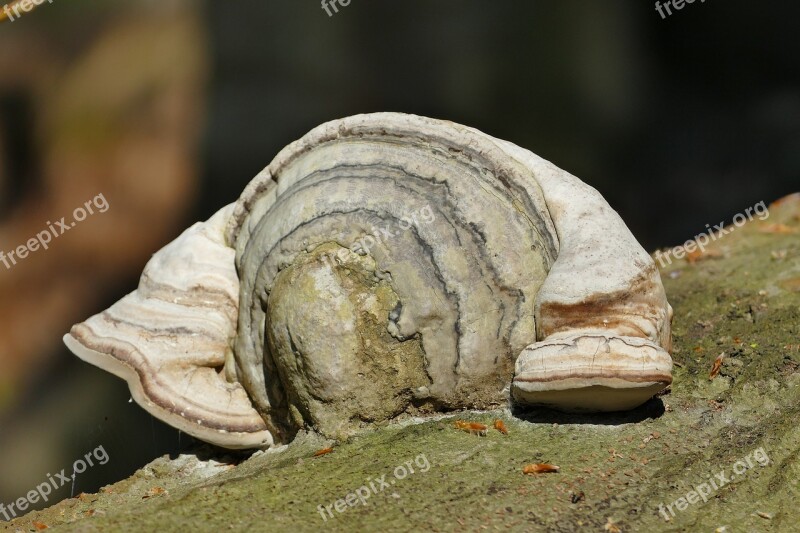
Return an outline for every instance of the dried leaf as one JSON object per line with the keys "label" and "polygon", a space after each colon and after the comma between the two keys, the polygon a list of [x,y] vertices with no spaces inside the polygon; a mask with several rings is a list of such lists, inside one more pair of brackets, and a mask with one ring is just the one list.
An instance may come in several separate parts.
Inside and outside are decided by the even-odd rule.
{"label": "dried leaf", "polygon": [[523,473],[526,474],[552,473],[556,473],[560,471],[560,467],[555,465],[544,463],[540,463],[538,464],[528,464],[523,467]]}
{"label": "dried leaf", "polygon": [[717,356],[713,364],[712,369],[709,375],[709,379],[714,379],[719,373],[725,356],[724,352]]}
{"label": "dried leaf", "polygon": [[313,457],[316,457],[324,455],[332,452],[334,448],[330,447],[326,447],[328,448],[324,448],[317,451],[313,454]]}
{"label": "dried leaf", "polygon": [[475,422],[469,422],[458,420],[454,422],[456,428],[464,431],[483,436],[487,434],[488,427],[483,424]]}
{"label": "dried leaf", "polygon": [[687,262],[690,264],[694,264],[700,261],[711,259],[721,258],[723,255],[720,251],[714,250],[707,250],[703,251],[698,249],[690,252],[687,252],[685,257]]}
{"label": "dried leaf", "polygon": [[149,498],[167,493],[167,490],[162,487],[154,487],[150,488],[142,499],[147,499]]}

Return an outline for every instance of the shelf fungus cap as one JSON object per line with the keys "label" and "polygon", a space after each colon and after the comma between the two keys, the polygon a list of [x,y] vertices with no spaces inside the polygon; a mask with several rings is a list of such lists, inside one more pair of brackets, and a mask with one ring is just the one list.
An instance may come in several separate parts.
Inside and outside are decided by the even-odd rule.
{"label": "shelf fungus cap", "polygon": [[226,359],[232,361],[230,343],[235,333],[239,286],[233,262],[234,250],[224,245],[223,229],[232,209],[229,205],[205,223],[197,223],[152,257],[142,274],[138,289],[104,311],[73,327],[63,340],[69,349],[80,358],[127,381],[134,400],[155,417],[186,433],[205,441],[229,448],[263,448],[274,443],[264,421],[253,407],[242,385],[226,378]]}
{"label": "shelf fungus cap", "polygon": [[536,297],[537,341],[521,351],[516,361],[511,395],[516,403],[541,405],[565,411],[620,411],[637,407],[671,383],[671,323],[673,311],[667,300],[659,272],[652,259],[636,240],[621,218],[608,204],[598,191],[529,151],[507,142],[497,140],[507,152],[528,167],[541,187],[557,233],[559,248],[558,257]]}
{"label": "shelf fungus cap", "polygon": [[672,362],[668,353],[658,345],[644,338],[615,336],[601,333],[586,333],[552,338],[527,347],[517,360],[513,392],[515,401],[527,404],[548,406],[567,411],[619,411],[631,409],[640,405],[671,383]]}
{"label": "shelf fungus cap", "polygon": [[238,201],[192,227],[151,258],[136,290],[108,309],[73,327],[63,340],[77,356],[128,381],[134,399],[156,417],[200,439],[228,448],[258,448],[290,440],[299,430],[312,428],[330,438],[344,438],[368,424],[379,424],[405,414],[499,407],[508,403],[508,383],[514,403],[584,411],[618,411],[639,406],[671,382],[671,309],[654,262],[599,192],[553,164],[520,147],[460,124],[400,113],[374,113],[324,123],[282,150],[246,187]]}

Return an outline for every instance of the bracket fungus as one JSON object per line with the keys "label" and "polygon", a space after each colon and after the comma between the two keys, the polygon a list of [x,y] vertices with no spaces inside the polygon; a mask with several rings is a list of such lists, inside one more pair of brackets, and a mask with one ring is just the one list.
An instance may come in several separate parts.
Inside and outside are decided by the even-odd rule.
{"label": "bracket fungus", "polygon": [[323,124],[281,151],[247,186],[238,201],[193,226],[151,258],[136,289],[107,310],[73,327],[63,340],[77,356],[128,381],[134,399],[156,417],[200,439],[229,448],[263,447],[290,440],[300,428],[312,428],[330,438],[345,435],[365,424],[390,420],[406,413],[491,408],[506,404],[541,405],[568,411],[617,411],[639,406],[671,382],[671,311],[656,266],[598,191],[529,151],[462,125],[405,114],[379,113],[354,116]]}

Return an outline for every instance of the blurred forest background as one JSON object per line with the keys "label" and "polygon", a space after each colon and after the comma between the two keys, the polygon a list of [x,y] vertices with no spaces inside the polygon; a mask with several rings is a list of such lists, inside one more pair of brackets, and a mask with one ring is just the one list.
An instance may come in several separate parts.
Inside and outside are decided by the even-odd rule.
{"label": "blurred forest background", "polygon": [[528,148],[600,190],[648,250],[678,244],[761,201],[768,202],[800,189],[800,45],[796,25],[800,5],[733,0],[689,4],[663,21],[650,0],[354,1],[329,18],[317,0],[155,1],[57,0],[0,27],[0,249],[8,252],[100,193],[111,205],[9,269],[0,265],[0,502],[9,502],[102,444],[110,463],[92,468],[56,495],[56,500],[118,480],[155,457],[185,449],[191,439],[153,419],[130,401],[125,382],[79,361],[62,346],[61,337],[71,325],[103,309],[134,288],[150,255],[191,225],[235,199],[249,180],[285,145],[324,121],[362,112],[403,111],[461,122]]}

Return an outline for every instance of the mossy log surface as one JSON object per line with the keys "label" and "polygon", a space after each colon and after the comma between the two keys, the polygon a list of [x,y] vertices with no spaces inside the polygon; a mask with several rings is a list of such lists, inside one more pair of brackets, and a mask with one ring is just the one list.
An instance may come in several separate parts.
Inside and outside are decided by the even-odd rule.
{"label": "mossy log surface", "polygon": [[[727,531],[798,531],[800,508],[796,505],[800,472],[800,254],[800,194],[771,205],[769,219],[753,221],[717,239],[703,252],[667,264],[661,273],[674,310],[674,381],[669,391],[633,412],[592,416],[563,415],[552,411],[455,413],[445,417],[387,425],[337,444],[306,433],[283,450],[235,458],[207,448],[195,454],[157,460],[130,477],[91,495],[84,494],[1,525],[6,530],[34,531],[43,524],[66,531],[198,530],[343,531],[437,530],[443,531],[521,530],[534,531],[712,531],[724,525]],[[362,505],[334,504],[372,481],[376,489]],[[524,475],[521,469],[529,463],[551,463],[561,467],[558,473]],[[454,428],[457,419],[489,425],[486,437]],[[497,418],[504,420],[508,436],[491,428]],[[718,375],[709,378],[715,360],[724,353]],[[690,492],[707,482],[705,500]],[[334,451],[314,458],[314,451],[330,446]]]}

